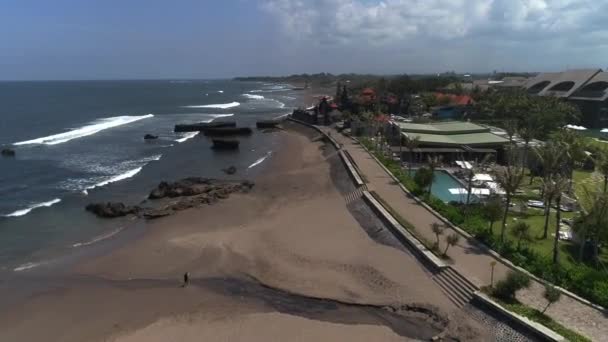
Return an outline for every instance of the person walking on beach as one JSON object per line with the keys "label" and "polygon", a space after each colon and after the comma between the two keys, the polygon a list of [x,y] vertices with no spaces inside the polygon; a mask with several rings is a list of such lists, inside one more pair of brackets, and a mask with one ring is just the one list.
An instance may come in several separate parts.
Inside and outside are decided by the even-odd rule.
{"label": "person walking on beach", "polygon": [[189,272],[185,272],[187,273],[184,273],[183,278],[183,283],[182,287],[186,287],[188,285],[189,281]]}

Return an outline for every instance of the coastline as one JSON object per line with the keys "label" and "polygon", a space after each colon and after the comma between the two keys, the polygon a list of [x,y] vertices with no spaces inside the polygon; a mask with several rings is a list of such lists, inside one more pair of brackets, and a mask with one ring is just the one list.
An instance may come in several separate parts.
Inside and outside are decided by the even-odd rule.
{"label": "coastline", "polygon": [[[255,179],[256,185],[250,194],[234,195],[216,205],[187,210],[173,216],[145,223],[142,235],[101,255],[75,264],[67,274],[42,277],[49,288],[0,311],[0,340],[35,340],[40,339],[70,341],[95,340],[137,341],[164,340],[179,333],[186,340],[193,340],[202,335],[211,340],[232,339],[254,341],[267,341],[269,331],[283,339],[346,338],[357,340],[395,340],[427,338],[441,330],[424,318],[404,313],[399,318],[400,324],[386,323],[398,318],[383,318],[369,311],[384,307],[415,303],[429,307],[441,317],[451,316],[454,307],[433,284],[423,267],[413,259],[403,259],[405,251],[373,241],[346,206],[343,196],[353,189],[335,151],[320,142],[310,140],[317,134],[295,124],[292,130],[277,132],[281,137],[281,148],[267,161],[266,170]],[[190,273],[193,282],[186,288],[180,288],[180,278],[185,271]],[[258,328],[270,324],[275,328],[269,330]],[[92,312],[96,319],[87,319]]]}

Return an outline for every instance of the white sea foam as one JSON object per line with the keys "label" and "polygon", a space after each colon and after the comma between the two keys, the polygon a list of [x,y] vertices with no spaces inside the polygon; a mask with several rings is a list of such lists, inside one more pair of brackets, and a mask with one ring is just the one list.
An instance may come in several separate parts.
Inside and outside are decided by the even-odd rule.
{"label": "white sea foam", "polygon": [[76,248],[90,245],[110,238],[121,232],[124,228],[125,227],[120,227],[120,228],[93,238],[93,239],[90,240],[85,242],[73,244],[72,247]]}
{"label": "white sea foam", "polygon": [[201,132],[188,132],[186,133],[179,139],[174,140],[179,143],[182,143],[188,140],[193,138],[199,134]]}
{"label": "white sea foam", "polygon": [[[180,138],[175,140],[176,142],[181,143],[182,143],[193,138],[199,134],[201,132],[187,132],[183,134],[182,134]],[[208,123],[213,121],[218,118],[225,117],[229,117],[235,115],[233,114],[201,114],[208,117],[208,119],[206,120],[201,120],[201,122],[205,122]]]}
{"label": "white sea foam", "polygon": [[[127,179],[131,178],[138,174],[143,168],[143,166],[127,171],[121,174],[117,175],[93,185],[86,187],[82,192],[83,194],[88,195],[88,190],[90,190],[108,185],[109,184],[118,182]],[[142,162],[148,162],[153,161],[157,161],[161,159],[162,155],[158,155],[142,160]]]}
{"label": "white sea foam", "polygon": [[287,114],[283,114],[273,118],[273,119],[277,120],[275,119],[280,119],[288,116],[292,114],[290,113],[285,113]]}
{"label": "white sea foam", "polygon": [[261,95],[245,94],[243,94],[243,96],[249,99],[256,100],[261,100],[265,99],[265,97]]}
{"label": "white sea foam", "polygon": [[50,207],[55,204],[61,202],[61,201],[62,200],[57,198],[50,201],[41,203],[35,204],[25,209],[18,210],[12,213],[3,216],[8,217],[18,217],[26,215],[33,210],[38,208],[45,207]]}
{"label": "white sea foam", "polygon": [[253,163],[247,168],[250,169],[262,163],[268,158],[272,155],[272,151],[269,151],[266,155],[260,158]]}
{"label": "white sea foam", "polygon": [[248,91],[251,93],[265,93],[282,92],[288,91],[291,89],[268,89],[264,90],[259,89],[255,90]]}
{"label": "white sea foam", "polygon": [[67,132],[31,140],[13,143],[16,145],[41,144],[50,145],[54,145],[64,143],[74,139],[92,135],[104,130],[124,125],[148,118],[154,117],[153,113],[141,116],[122,116],[100,119],[82,127]]}
{"label": "white sea foam", "polygon": [[218,93],[224,93],[224,91],[223,90],[219,90]]}
{"label": "white sea foam", "polygon": [[236,107],[240,105],[240,103],[238,102],[230,102],[232,103],[218,104],[202,105],[198,105],[184,106],[184,108],[205,108],[222,109],[226,109]]}
{"label": "white sea foam", "polygon": [[278,108],[285,108],[285,103],[281,102],[277,100],[272,100],[278,104]]}
{"label": "white sea foam", "polygon": [[28,263],[23,264],[13,269],[13,271],[18,272],[24,271],[44,264],[44,262],[40,262],[36,263],[32,262],[28,262]]}

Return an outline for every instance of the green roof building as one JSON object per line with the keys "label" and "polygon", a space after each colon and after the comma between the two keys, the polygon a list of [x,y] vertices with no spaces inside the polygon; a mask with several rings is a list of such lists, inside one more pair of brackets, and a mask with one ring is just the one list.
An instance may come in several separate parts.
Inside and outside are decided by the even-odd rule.
{"label": "green roof building", "polygon": [[509,143],[508,139],[504,137],[493,133],[490,128],[472,123],[468,122],[443,122],[422,124],[418,123],[400,122],[392,121],[386,135],[393,137],[392,138],[393,151],[400,151],[403,153],[410,153],[404,148],[399,146],[399,136],[401,136],[402,144],[407,139],[418,139],[418,147],[413,151],[419,158],[426,159],[425,154],[442,154],[445,160],[450,160],[452,161],[461,159],[472,160],[481,157],[486,154],[500,154],[504,146]]}

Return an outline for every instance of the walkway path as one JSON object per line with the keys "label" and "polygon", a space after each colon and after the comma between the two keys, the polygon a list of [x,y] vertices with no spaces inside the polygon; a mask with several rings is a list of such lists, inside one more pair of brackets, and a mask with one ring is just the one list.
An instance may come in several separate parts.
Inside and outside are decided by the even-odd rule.
{"label": "walkway path", "polygon": [[[374,191],[382,198],[401,216],[415,227],[417,232],[429,241],[437,239],[431,229],[431,223],[442,223],[437,217],[406,194],[384,170],[362,147],[352,140],[332,130],[332,135],[350,154],[367,182],[367,186],[370,191]],[[562,324],[591,338],[595,341],[603,341],[608,340],[608,317],[601,312],[562,294],[561,299],[547,310],[546,314]],[[479,287],[490,284],[491,270],[490,263],[497,259],[466,239],[461,239],[457,246],[450,248],[449,255],[454,262],[453,267]],[[518,298],[523,304],[542,310],[546,304],[543,295],[544,286],[534,280],[532,286],[528,289],[520,291]],[[495,281],[504,278],[508,271],[509,267],[497,261],[494,277]],[[444,236],[454,233],[449,227],[445,232]]]}

